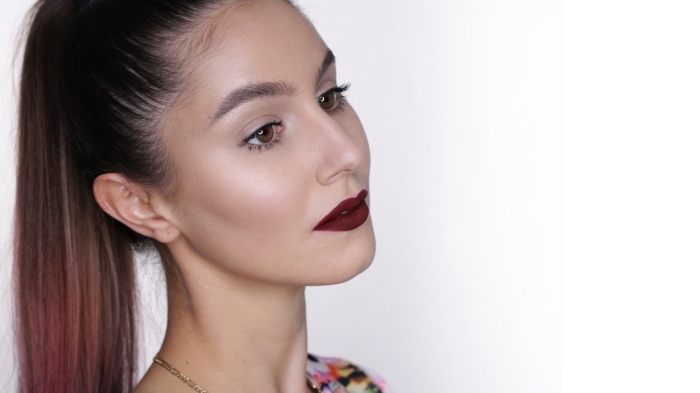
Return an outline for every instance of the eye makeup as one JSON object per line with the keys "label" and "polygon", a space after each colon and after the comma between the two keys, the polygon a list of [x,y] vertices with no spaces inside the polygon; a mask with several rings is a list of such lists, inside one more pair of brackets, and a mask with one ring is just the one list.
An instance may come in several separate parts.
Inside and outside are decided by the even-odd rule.
{"label": "eye makeup", "polygon": [[343,85],[331,88],[319,96],[317,99],[321,108],[331,115],[337,113],[341,112],[347,104],[347,99],[342,93],[346,92],[350,88],[350,84],[343,84]]}
{"label": "eye makeup", "polygon": [[[239,147],[246,147],[251,151],[257,151],[270,150],[276,145],[281,143],[282,133],[284,129],[282,121],[273,121],[265,124],[257,129],[243,140],[239,143]],[[350,88],[350,84],[342,84],[344,85],[334,87],[321,94],[317,99],[320,107],[327,113],[332,116],[343,111],[345,107],[348,103],[346,97],[342,94]]]}
{"label": "eye makeup", "polygon": [[[241,147],[248,147],[249,150],[254,151],[254,150],[261,151],[264,149],[269,150],[277,144],[281,143],[281,138],[283,122],[281,121],[272,121],[274,122],[269,122],[259,128],[243,140],[239,145]],[[254,139],[259,143],[251,143]]]}

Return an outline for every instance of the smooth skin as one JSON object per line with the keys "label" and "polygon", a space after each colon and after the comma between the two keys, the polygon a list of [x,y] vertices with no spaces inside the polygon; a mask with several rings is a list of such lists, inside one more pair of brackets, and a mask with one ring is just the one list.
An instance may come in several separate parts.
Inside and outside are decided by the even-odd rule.
{"label": "smooth skin", "polygon": [[[343,200],[369,188],[370,153],[364,130],[354,110],[348,104],[340,110],[328,110],[317,99],[337,85],[335,63],[319,78],[319,70],[329,50],[310,22],[291,6],[280,0],[258,0],[251,2],[231,2],[211,12],[193,43],[201,45],[185,52],[184,93],[168,111],[160,129],[165,147],[175,168],[177,191],[175,195],[137,184],[116,173],[103,174],[93,183],[96,200],[107,213],[137,232],[166,244],[183,276],[189,297],[170,284],[167,332],[159,356],[211,393],[234,392],[307,393],[305,376],[307,345],[304,287],[340,283],[350,279],[369,267],[376,251],[371,219],[352,231],[340,232],[312,231],[319,221]],[[214,119],[224,98],[233,90],[256,83],[280,83],[290,88],[282,95],[253,99]],[[194,391],[158,365],[152,365],[134,392],[190,392]],[[270,122],[283,122],[266,128],[258,139],[249,136]],[[271,135],[281,143],[265,143]],[[248,143],[264,146],[260,151],[244,143]]]}

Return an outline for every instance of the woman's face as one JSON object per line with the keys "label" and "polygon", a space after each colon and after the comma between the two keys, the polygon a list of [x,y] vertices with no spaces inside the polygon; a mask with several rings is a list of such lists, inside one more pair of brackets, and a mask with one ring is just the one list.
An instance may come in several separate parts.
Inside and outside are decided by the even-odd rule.
{"label": "woman's face", "polygon": [[363,128],[354,110],[342,99],[332,55],[312,25],[291,6],[280,0],[261,0],[253,2],[234,2],[210,21],[210,30],[199,35],[196,46],[207,45],[195,58],[190,59],[185,81],[185,93],[165,119],[163,130],[165,145],[177,169],[178,195],[168,202],[173,221],[183,235],[178,239],[196,260],[211,264],[225,273],[270,282],[297,285],[331,284],[348,280],[368,267],[375,252],[373,228],[369,218],[354,230],[322,231],[313,229],[341,202],[369,188],[370,151]]}

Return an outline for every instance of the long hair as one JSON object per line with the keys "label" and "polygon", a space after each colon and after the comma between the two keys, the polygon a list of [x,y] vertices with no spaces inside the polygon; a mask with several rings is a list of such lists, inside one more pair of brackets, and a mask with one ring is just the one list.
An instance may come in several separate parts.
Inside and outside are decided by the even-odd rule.
{"label": "long hair", "polygon": [[98,174],[117,172],[140,184],[163,187],[173,182],[173,171],[156,130],[166,108],[175,99],[182,84],[176,44],[194,28],[201,15],[218,2],[213,0],[39,0],[32,9],[23,58],[20,86],[17,183],[14,250],[14,280],[20,392],[27,393],[129,392],[134,386],[136,358],[136,305],[133,255],[135,248],[148,242],[102,211],[94,199],[92,185]]}

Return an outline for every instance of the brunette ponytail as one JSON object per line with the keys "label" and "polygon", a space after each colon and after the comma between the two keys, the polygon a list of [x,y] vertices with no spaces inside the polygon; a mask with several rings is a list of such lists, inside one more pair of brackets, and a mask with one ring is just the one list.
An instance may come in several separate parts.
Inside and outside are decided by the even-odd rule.
{"label": "brunette ponytail", "polygon": [[129,392],[133,387],[136,362],[136,310],[133,248],[148,242],[105,214],[94,201],[92,183],[100,173],[117,172],[143,184],[164,187],[172,182],[172,167],[163,151],[156,129],[164,110],[179,91],[178,68],[172,42],[187,32],[200,12],[214,1],[194,0],[40,0],[33,8],[24,53],[20,85],[18,161],[14,249],[14,269],[20,392],[27,393]]}
{"label": "brunette ponytail", "polygon": [[135,281],[130,240],[117,231],[111,221],[95,203],[90,186],[80,173],[76,161],[75,149],[68,141],[67,134],[70,127],[64,97],[61,93],[60,57],[67,26],[74,16],[75,7],[70,0],[40,2],[35,9],[34,19],[26,44],[20,91],[20,101],[15,248],[16,298],[21,392],[125,392],[132,388],[136,352],[135,321]]}

